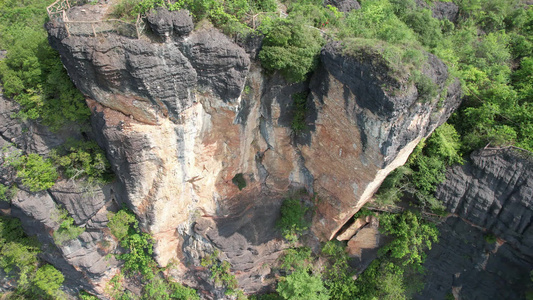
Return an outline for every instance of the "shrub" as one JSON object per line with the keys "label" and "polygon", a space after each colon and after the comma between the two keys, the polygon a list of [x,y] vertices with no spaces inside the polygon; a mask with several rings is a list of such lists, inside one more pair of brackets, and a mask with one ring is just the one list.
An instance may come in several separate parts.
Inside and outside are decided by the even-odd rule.
{"label": "shrub", "polygon": [[67,211],[63,209],[59,209],[59,213],[58,222],[60,222],[60,226],[53,234],[53,238],[55,243],[60,246],[66,242],[72,240],[76,238],[85,231],[85,228],[79,227],[74,225],[74,219],[68,215]]}
{"label": "shrub", "polygon": [[10,277],[16,279],[17,286],[12,295],[12,299],[62,299],[62,294],[59,288],[64,279],[62,274],[52,266],[46,264],[39,267],[38,253],[40,252],[40,246],[36,240],[27,236],[24,232],[18,219],[0,217],[0,267]]}
{"label": "shrub", "polygon": [[304,269],[309,270],[310,264],[312,263],[311,256],[312,253],[310,248],[306,247],[301,247],[297,248],[290,248],[286,250],[282,258],[280,267],[285,270],[290,271],[300,269]]}
{"label": "shrub", "polygon": [[438,231],[434,224],[429,224],[424,221],[414,213],[409,211],[406,211],[401,214],[380,214],[380,229],[385,233],[394,237],[394,240],[380,249],[380,252],[388,254],[391,258],[399,260],[402,265],[411,265],[415,268],[420,269],[425,257],[424,249],[431,249],[432,243],[438,242]]}
{"label": "shrub", "polygon": [[291,242],[295,242],[300,234],[309,228],[309,222],[305,218],[306,213],[309,209],[298,199],[289,198],[284,201],[281,207],[281,216],[276,225],[281,231],[284,238]]}
{"label": "shrub", "polygon": [[49,188],[53,186],[58,177],[57,171],[49,159],[44,159],[37,154],[33,153],[16,157],[12,157],[10,163],[17,171],[17,177],[21,179],[23,185],[29,188],[31,192],[41,191]]}
{"label": "shrub", "polygon": [[305,121],[305,118],[307,110],[306,101],[307,103],[307,93],[297,93],[292,95],[293,103],[293,118],[291,122],[291,127],[293,131],[297,134],[301,133],[301,132],[307,128]]}
{"label": "shrub", "polygon": [[238,173],[233,177],[232,182],[234,184],[241,190],[246,187],[246,181],[242,173]]}
{"label": "shrub", "polygon": [[283,299],[300,300],[324,300],[329,299],[329,293],[319,276],[315,275],[310,275],[308,271],[304,270],[296,270],[296,271],[285,277],[279,282],[276,290]]}
{"label": "shrub", "polygon": [[284,77],[290,82],[300,82],[305,80],[310,72],[315,69],[318,63],[319,53],[324,41],[317,31],[291,20],[281,19],[274,22],[271,29],[265,33],[265,37],[263,41],[263,46],[259,54],[262,66],[269,71],[275,71],[279,70]]}
{"label": "shrub", "polygon": [[14,186],[7,186],[3,184],[0,183],[0,201],[3,201],[10,202],[17,192],[17,188]]}
{"label": "shrub", "polygon": [[496,242],[497,241],[497,237],[494,235],[489,233],[484,235],[484,238],[486,242],[492,244]]}
{"label": "shrub", "polygon": [[201,261],[201,265],[209,269],[211,273],[211,278],[216,286],[222,286],[226,288],[226,295],[233,295],[237,293],[237,289],[238,283],[235,277],[230,270],[231,266],[229,262],[219,260],[218,257],[219,252],[216,249],[211,255],[204,257]]}
{"label": "shrub", "polygon": [[129,234],[121,241],[120,245],[128,251],[123,254],[117,255],[118,259],[124,260],[124,270],[132,275],[139,274],[143,275],[147,279],[152,279],[154,276],[154,269],[156,264],[152,257],[153,251],[153,240],[149,234],[140,232],[134,230],[130,230]]}
{"label": "shrub", "polygon": [[110,165],[102,149],[93,141],[77,141],[71,140],[50,152],[50,159],[61,171],[66,178],[75,179],[85,178],[90,182],[98,182],[105,183],[111,181],[113,177],[113,173],[110,169]]}
{"label": "shrub", "polygon": [[78,297],[82,300],[98,300],[98,298],[96,296],[92,295],[87,292],[83,290],[82,289],[79,293]]}
{"label": "shrub", "polygon": [[135,216],[130,210],[123,209],[114,214],[110,212],[107,216],[109,220],[107,226],[110,230],[112,234],[116,237],[118,241],[122,241],[128,234],[130,227],[137,223]]}

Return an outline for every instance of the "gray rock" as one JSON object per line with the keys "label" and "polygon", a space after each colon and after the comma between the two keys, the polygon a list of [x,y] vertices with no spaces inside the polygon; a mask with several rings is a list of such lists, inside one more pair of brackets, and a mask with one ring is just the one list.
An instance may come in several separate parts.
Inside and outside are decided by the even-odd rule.
{"label": "gray rock", "polygon": [[429,4],[422,0],[416,0],[416,4],[420,7],[430,9],[433,13],[433,17],[442,20],[446,19],[454,23],[456,22],[458,17],[459,9],[458,5],[452,2],[448,2],[436,1]]}
{"label": "gray rock", "polygon": [[183,43],[182,48],[184,55],[188,58],[198,75],[198,84],[210,87],[222,100],[227,101],[233,100],[239,97],[244,86],[246,76],[250,63],[249,57],[243,49],[232,42],[224,35],[215,29],[209,29],[195,32]]}
{"label": "gray rock", "polygon": [[[426,105],[416,105],[421,102],[417,90],[405,85],[403,80],[394,76],[393,71],[387,65],[379,54],[363,51],[354,56],[343,54],[343,45],[337,41],[326,45],[321,53],[322,64],[325,70],[345,85],[348,90],[356,96],[354,104],[346,103],[348,111],[363,130],[363,148],[366,140],[375,135],[376,127],[380,125],[373,118],[377,117],[388,124],[394,124],[387,133],[380,137],[381,153],[387,157],[395,157],[395,153],[419,135],[425,136],[432,132],[438,125],[442,124],[459,105],[462,95],[459,80],[454,80],[448,87],[445,83],[448,77],[448,71],[446,65],[432,54],[427,53],[427,62],[421,71],[436,84],[439,94],[447,89],[447,97],[442,108],[436,108],[436,102]],[[323,84],[324,80],[319,74],[328,74],[319,70],[311,83],[311,90],[320,96],[328,93],[328,87]],[[439,114],[431,114],[430,123],[424,128],[418,127],[414,128],[408,124],[417,116],[429,114],[431,110],[439,110]]]}
{"label": "gray rock", "polygon": [[192,18],[188,11],[184,10],[174,11],[169,11],[165,8],[160,7],[153,10],[147,14],[146,18],[153,32],[159,35],[164,37],[168,37],[174,34],[180,36],[184,36],[188,34],[193,30],[194,26]]}
{"label": "gray rock", "polygon": [[[449,211],[459,217],[452,217],[440,226],[440,242],[428,254],[428,258],[425,264],[428,271],[426,287],[417,299],[441,299],[454,288],[457,295],[462,299],[525,299],[525,292],[529,279],[529,273],[533,265],[533,161],[530,153],[510,148],[506,149],[482,149],[473,153],[464,165],[456,165],[448,170],[445,182],[438,186],[436,195],[446,206]],[[488,234],[494,235],[499,238],[498,243],[488,244],[483,237]]]}
{"label": "gray rock", "polygon": [[475,152],[471,155],[470,160],[463,165],[454,166],[447,173],[446,181],[438,187],[436,195],[446,206],[450,212],[456,214],[477,226],[485,228],[497,236],[505,240],[511,245],[524,253],[530,253],[530,249],[533,249],[533,231],[532,227],[533,213],[533,162],[518,150],[508,149],[488,149]]}
{"label": "gray rock", "polygon": [[323,5],[331,5],[335,7],[341,12],[348,12],[354,9],[360,9],[361,7],[358,1],[354,0],[326,0]]}
{"label": "gray rock", "polygon": [[439,243],[433,245],[432,250],[427,253],[427,258],[424,264],[426,271],[424,275],[425,287],[414,299],[424,300],[429,299],[443,299],[454,291],[460,299],[526,299],[524,294],[529,278],[529,273],[533,265],[532,257],[525,256],[514,249],[510,244],[497,245],[487,243],[484,238],[485,232],[456,217],[449,217],[447,221],[439,226]]}
{"label": "gray rock", "polygon": [[73,218],[76,224],[84,224],[99,212],[99,210],[109,201],[113,200],[112,192],[114,187],[110,185],[89,184],[84,182],[68,180],[63,180],[58,182],[50,189],[50,193],[56,202],[64,206]]}
{"label": "gray rock", "polygon": [[[250,62],[246,52],[215,29],[201,30],[193,33],[185,40],[161,44],[151,43],[143,39],[135,40],[110,33],[103,39],[79,35],[63,36],[60,23],[48,22],[47,26],[51,46],[59,52],[70,77],[83,94],[107,107],[115,109],[144,123],[155,124],[159,114],[177,119],[180,112],[192,105],[196,101],[193,91],[199,87],[210,88],[216,96],[226,101],[232,101],[238,98],[243,87]],[[186,32],[188,27],[177,22],[173,28],[179,28],[179,32]],[[186,12],[180,11],[171,15],[182,16]]]}

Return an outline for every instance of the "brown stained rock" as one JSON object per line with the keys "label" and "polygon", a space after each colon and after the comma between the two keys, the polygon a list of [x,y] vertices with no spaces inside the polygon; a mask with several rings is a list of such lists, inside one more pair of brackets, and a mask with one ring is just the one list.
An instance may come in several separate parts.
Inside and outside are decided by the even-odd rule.
{"label": "brown stained rock", "polygon": [[316,193],[325,200],[319,204],[313,228],[316,235],[325,239],[331,239],[342,226],[368,201],[391,171],[404,164],[412,151],[421,139],[427,136],[450,115],[460,102],[460,87],[458,81],[446,86],[447,67],[433,55],[427,54],[428,60],[422,72],[438,86],[439,92],[446,93],[447,97],[443,105],[439,104],[439,96],[424,103],[419,97],[417,88],[401,75],[393,75],[388,67],[379,58],[380,53],[360,53],[356,56],[346,54],[343,44],[333,42],[325,46],[321,53],[322,66],[315,73],[310,85],[311,93],[307,104],[316,111],[306,120],[313,126],[306,142],[300,148],[307,169],[314,178],[313,187]]}
{"label": "brown stained rock", "polygon": [[377,249],[380,245],[380,240],[382,237],[378,229],[373,227],[365,227],[360,230],[348,243],[347,248],[348,253],[351,257],[355,257],[362,258],[362,250],[368,250]]}
{"label": "brown stained rock", "polygon": [[356,220],[354,224],[347,228],[346,230],[336,237],[337,240],[342,241],[348,240],[352,238],[356,233],[356,232],[368,223],[367,218],[365,217],[361,217]]}

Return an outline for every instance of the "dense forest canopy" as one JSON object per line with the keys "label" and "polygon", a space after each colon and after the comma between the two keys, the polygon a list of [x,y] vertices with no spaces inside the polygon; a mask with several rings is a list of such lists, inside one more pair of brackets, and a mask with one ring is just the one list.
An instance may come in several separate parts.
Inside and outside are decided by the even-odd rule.
{"label": "dense forest canopy", "polygon": [[[361,8],[344,13],[320,0],[178,0],[116,0],[115,17],[130,20],[159,6],[174,10],[187,8],[197,21],[206,19],[227,34],[239,39],[252,35],[264,37],[259,59],[266,73],[279,72],[290,82],[306,81],[319,63],[319,51],[327,41],[342,40],[347,54],[355,55],[360,51],[376,51],[382,55],[390,69],[408,77],[417,86],[421,99],[436,97],[435,85],[419,71],[430,52],[444,61],[452,75],[460,80],[464,95],[463,104],[450,120],[417,147],[406,165],[393,172],[383,184],[377,197],[378,205],[392,205],[407,195],[422,209],[442,214],[444,208],[433,195],[436,185],[443,181],[446,167],[463,161],[470,152],[481,147],[515,146],[533,152],[533,9],[522,0],[453,0],[460,10],[454,20],[434,18],[431,9],[435,3],[429,0],[360,0]],[[258,296],[262,299],[403,299],[419,290],[424,252],[437,238],[436,227],[415,212],[407,211],[401,214],[381,214],[382,231],[396,239],[381,250],[379,258],[354,282],[342,245],[331,242],[324,245],[319,256],[304,247],[290,249],[281,260],[285,275],[278,284],[277,294]],[[0,49],[7,51],[0,62],[0,78],[4,94],[22,107],[15,117],[34,120],[56,131],[70,122],[85,122],[90,114],[81,94],[71,82],[56,52],[49,47],[43,24],[47,21],[46,8],[52,0],[0,0]],[[23,184],[32,191],[45,190],[60,176],[102,183],[111,180],[108,164],[101,149],[94,143],[69,142],[46,157],[26,152],[10,160]],[[37,263],[38,245],[24,237],[13,220],[0,219],[0,266],[19,281],[20,288],[13,297],[22,297],[41,292],[52,298],[61,296],[57,290],[63,279],[51,266]],[[146,299],[169,296],[174,299],[197,297],[190,289],[163,280],[152,258],[150,237],[140,232],[134,216],[130,212],[124,211],[110,217],[110,229],[130,251],[118,257],[126,262],[126,275],[147,276]],[[290,198],[283,207],[280,229],[289,241],[295,242],[308,225],[304,222],[309,209]],[[225,262],[213,257],[204,261],[215,277],[238,297],[245,297],[236,287],[235,280]],[[79,233],[68,217],[64,216],[63,236],[57,238],[61,241]],[[8,201],[14,187],[0,185],[0,199]],[[313,267],[318,260],[325,261],[323,271]],[[294,97],[295,105],[302,105],[306,97]],[[297,119],[293,124],[295,132],[302,129]],[[126,296],[117,292],[117,298]]]}

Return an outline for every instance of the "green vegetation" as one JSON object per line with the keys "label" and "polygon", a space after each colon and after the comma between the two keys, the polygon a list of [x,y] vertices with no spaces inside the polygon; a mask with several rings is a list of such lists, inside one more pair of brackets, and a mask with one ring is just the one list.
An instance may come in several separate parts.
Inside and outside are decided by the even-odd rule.
{"label": "green vegetation", "polygon": [[283,201],[281,208],[281,216],[276,225],[280,230],[284,238],[291,242],[297,241],[299,235],[309,228],[309,223],[306,219],[306,212],[310,209],[298,199],[296,198],[289,198]]}
{"label": "green vegetation", "polygon": [[10,202],[17,192],[17,188],[14,186],[7,186],[3,184],[0,183],[0,201],[3,201]]}
{"label": "green vegetation", "polygon": [[[345,251],[346,244],[336,241],[329,241],[323,245],[320,253],[314,255],[308,247],[291,248],[286,250],[280,262],[282,273],[288,274],[279,281],[277,289],[278,295],[270,295],[257,299],[392,299],[408,299],[423,286],[423,264],[425,257],[424,251],[431,248],[432,244],[438,241],[438,232],[434,224],[428,223],[421,219],[415,212],[406,211],[400,214],[392,214],[384,213],[379,215],[381,231],[394,239],[379,250],[378,256],[358,279],[354,280],[354,272],[349,265],[349,258]],[[320,267],[316,266],[320,261]]]}
{"label": "green vegetation", "polygon": [[58,223],[60,223],[60,227],[53,233],[53,238],[55,243],[60,246],[66,242],[72,240],[76,238],[85,231],[85,228],[79,227],[74,225],[74,221],[72,217],[68,216],[68,212],[64,209],[59,208],[58,211],[59,214],[58,219]]}
{"label": "green vegetation", "polygon": [[494,235],[490,233],[484,235],[484,238],[486,242],[492,244],[496,242],[497,241],[497,237]]}
{"label": "green vegetation", "polygon": [[[153,258],[153,240],[149,234],[141,232],[137,219],[132,211],[126,209],[122,209],[115,214],[112,213],[108,214],[109,221],[107,226],[118,241],[125,252],[115,256],[124,261],[123,269],[128,277],[135,278],[141,278],[146,283],[143,287],[141,299],[153,300],[160,299],[200,300],[195,290],[184,286],[178,283],[165,278],[161,273],[162,269],[158,268],[157,264]],[[113,278],[106,287],[106,293],[116,299],[131,299],[130,295],[131,291],[125,291],[122,284],[124,280],[122,272]]]}
{"label": "green vegetation", "polygon": [[84,122],[88,117],[90,113],[81,94],[74,86],[70,80],[56,52],[48,45],[47,36],[43,28],[46,18],[46,7],[52,2],[48,0],[24,1],[8,0],[0,3],[0,48],[7,50],[6,58],[0,61],[0,81],[2,82],[4,95],[13,99],[21,105],[21,110],[16,114],[19,118],[36,120],[48,126],[53,130],[57,130],[69,122]]}
{"label": "green vegetation", "polygon": [[246,181],[242,173],[237,173],[232,179],[232,183],[236,185],[239,189],[240,190],[241,190],[247,186]]}
{"label": "green vegetation", "polygon": [[[88,183],[93,183],[97,182],[104,183],[110,182],[114,177],[109,164],[101,148],[94,142],[67,141],[69,142],[51,151],[48,158],[44,158],[36,153],[32,153],[25,155],[18,153],[8,155],[6,160],[10,166],[14,168],[17,172],[17,178],[21,181],[23,186],[27,188],[32,192],[37,192],[51,188],[59,177],[58,169],[64,177],[72,179],[85,179]],[[4,185],[0,185],[0,200],[7,201],[11,199],[16,191],[16,186],[8,187]]]}
{"label": "green vegetation", "polygon": [[291,123],[291,127],[293,131],[297,134],[301,133],[301,132],[307,128],[305,121],[306,114],[307,110],[306,101],[307,103],[307,93],[297,93],[292,95],[293,103],[293,118]]}
{"label": "green vegetation", "polygon": [[40,246],[36,240],[25,235],[23,231],[19,220],[10,218],[0,217],[0,267],[7,275],[15,280],[17,284],[15,291],[5,294],[6,299],[63,299],[63,294],[59,289],[64,279],[63,275],[51,265],[45,264],[39,261],[38,254],[40,251]]}
{"label": "green vegetation", "polygon": [[58,173],[52,163],[49,159],[43,159],[39,154],[31,153],[26,155],[13,156],[9,158],[9,164],[17,170],[17,177],[21,179],[22,184],[32,192],[42,191],[53,186],[58,177]]}
{"label": "green vegetation", "polygon": [[228,295],[242,294],[243,291],[237,290],[238,283],[235,277],[231,272],[231,266],[229,262],[218,259],[219,252],[216,250],[210,255],[202,258],[201,262],[201,266],[209,269],[211,273],[211,279],[213,279],[215,286],[221,286],[226,289],[225,293]]}
{"label": "green vegetation", "polygon": [[281,278],[278,284],[277,291],[283,299],[300,300],[324,300],[329,299],[329,292],[325,287],[320,277],[321,276],[309,274],[306,270],[298,270],[285,277]]}
{"label": "green vegetation", "polygon": [[269,27],[264,26],[265,35],[262,48],[259,54],[262,66],[269,71],[279,70],[286,79],[291,82],[297,82],[304,81],[309,73],[317,67],[319,52],[323,45],[324,41],[316,29],[308,27],[298,19],[279,19],[272,22]]}
{"label": "green vegetation", "polygon": [[444,207],[433,195],[436,189],[436,185],[444,181],[446,167],[456,163],[462,163],[462,159],[459,151],[461,146],[460,138],[454,127],[448,124],[443,124],[441,127],[437,128],[427,141],[422,141],[413,152],[405,165],[392,172],[385,180],[376,196],[376,203],[383,206],[392,205],[397,202],[406,194],[417,200],[419,205],[430,209],[437,213],[443,212]]}
{"label": "green vegetation", "polygon": [[61,146],[51,151],[49,155],[51,160],[60,171],[63,176],[70,179],[78,179],[85,178],[89,183],[96,182],[107,183],[113,179],[113,173],[111,172],[109,162],[108,162],[102,149],[93,141],[78,141],[70,140]]}
{"label": "green vegetation", "polygon": [[82,300],[98,300],[98,298],[96,296],[92,295],[87,292],[83,290],[82,289],[79,293],[78,297]]}
{"label": "green vegetation", "polygon": [[422,273],[422,264],[425,258],[424,249],[431,249],[431,244],[437,242],[438,231],[434,225],[427,223],[414,213],[406,210],[403,214],[380,214],[380,227],[383,232],[395,238],[381,249],[380,254],[357,280],[357,299],[407,299],[422,288],[423,284]]}

